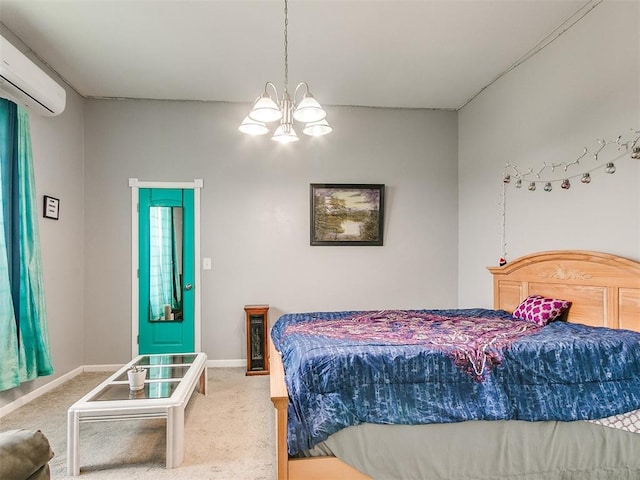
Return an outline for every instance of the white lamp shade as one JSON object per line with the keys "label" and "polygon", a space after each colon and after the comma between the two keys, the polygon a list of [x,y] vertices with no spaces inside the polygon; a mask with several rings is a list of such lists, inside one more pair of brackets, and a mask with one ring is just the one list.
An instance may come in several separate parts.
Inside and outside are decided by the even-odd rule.
{"label": "white lamp shade", "polygon": [[322,120],[315,122],[308,123],[303,130],[303,133],[310,136],[320,136],[325,135],[331,133],[333,129],[328,123],[326,119],[322,119]]}
{"label": "white lamp shade", "polygon": [[307,93],[298,105],[293,115],[294,119],[303,123],[316,122],[321,120],[326,117],[326,113],[319,103],[315,99],[312,95]]}
{"label": "white lamp shade", "polygon": [[291,124],[281,124],[277,129],[273,135],[272,140],[276,141],[283,144],[294,142],[299,140],[297,135]]}
{"label": "white lamp shade", "polygon": [[263,95],[256,101],[252,110],[249,114],[250,119],[260,122],[268,123],[282,118],[282,112],[275,102],[267,95]]}
{"label": "white lamp shade", "polygon": [[263,135],[268,133],[268,129],[264,123],[258,121],[252,120],[248,115],[242,122],[238,129],[240,132],[254,136],[259,135]]}

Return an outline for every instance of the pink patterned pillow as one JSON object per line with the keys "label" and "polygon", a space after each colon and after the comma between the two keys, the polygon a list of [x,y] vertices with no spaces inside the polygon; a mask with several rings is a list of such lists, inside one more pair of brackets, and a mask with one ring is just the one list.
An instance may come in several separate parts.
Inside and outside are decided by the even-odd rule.
{"label": "pink patterned pillow", "polygon": [[562,313],[568,309],[571,305],[570,301],[563,300],[544,297],[540,295],[531,295],[522,302],[513,313],[514,318],[530,321],[538,325],[543,326],[561,316]]}

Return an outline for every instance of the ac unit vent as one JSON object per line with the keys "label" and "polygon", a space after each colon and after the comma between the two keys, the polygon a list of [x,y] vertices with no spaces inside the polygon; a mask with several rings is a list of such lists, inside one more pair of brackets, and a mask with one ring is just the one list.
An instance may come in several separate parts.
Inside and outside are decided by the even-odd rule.
{"label": "ac unit vent", "polygon": [[66,104],[66,91],[39,67],[3,37],[0,35],[0,97],[9,99],[41,115],[48,116],[55,116],[63,112]]}

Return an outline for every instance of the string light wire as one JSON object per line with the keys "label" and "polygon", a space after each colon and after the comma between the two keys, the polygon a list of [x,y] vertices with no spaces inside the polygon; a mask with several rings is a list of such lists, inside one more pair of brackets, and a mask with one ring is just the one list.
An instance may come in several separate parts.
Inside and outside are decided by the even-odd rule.
{"label": "string light wire", "polygon": [[[564,186],[565,182],[578,177],[590,177],[591,173],[602,168],[609,169],[614,168],[609,173],[615,172],[614,162],[626,156],[631,152],[630,158],[640,159],[640,130],[630,129],[634,133],[635,138],[622,142],[622,136],[618,136],[615,141],[597,140],[599,148],[592,154],[594,161],[599,161],[599,154],[609,145],[618,145],[618,150],[625,149],[620,154],[609,160],[592,168],[584,169],[577,173],[555,178],[541,178],[544,171],[549,167],[554,174],[556,168],[563,167],[563,171],[567,172],[569,168],[580,165],[580,160],[591,153],[586,146],[581,155],[571,162],[550,163],[543,162],[542,167],[536,172],[531,166],[525,173],[520,173],[519,167],[514,164],[506,163],[505,166],[499,204],[501,210],[500,219],[500,256],[499,265],[506,264],[507,255],[506,226],[507,188],[513,177],[521,187],[522,180],[534,185],[528,189],[534,191],[536,183],[545,183],[545,191],[551,191],[550,185],[554,182],[562,182],[565,190],[570,186]],[[536,179],[527,179],[530,175],[535,175]]]}
{"label": "string light wire", "polygon": [[[503,182],[509,184],[512,178],[523,180],[533,183],[552,183],[573,179],[606,167],[608,163],[613,163],[626,156],[640,144],[640,131],[632,130],[637,135],[636,138],[622,142],[622,136],[619,136],[613,141],[598,140],[599,148],[592,154],[595,161],[599,161],[600,152],[608,145],[618,145],[618,149],[625,149],[620,154],[604,163],[597,165],[591,169],[582,170],[578,173],[551,178],[543,178],[542,175],[547,168],[551,168],[553,174],[555,169],[564,165],[564,172],[568,171],[569,167],[580,165],[579,160],[590,153],[588,148],[584,146],[584,151],[577,159],[572,162],[566,163],[553,163],[550,165],[543,161],[542,167],[535,174],[533,168],[529,168],[525,173],[520,173],[520,169],[516,164],[505,163]],[[534,174],[536,179],[528,179],[527,177]]]}

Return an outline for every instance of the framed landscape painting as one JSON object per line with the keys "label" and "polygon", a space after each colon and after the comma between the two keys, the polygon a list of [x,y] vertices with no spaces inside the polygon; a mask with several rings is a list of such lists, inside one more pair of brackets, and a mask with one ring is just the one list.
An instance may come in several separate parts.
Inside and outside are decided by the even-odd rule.
{"label": "framed landscape painting", "polygon": [[384,205],[385,184],[310,184],[310,245],[344,245],[383,246]]}

